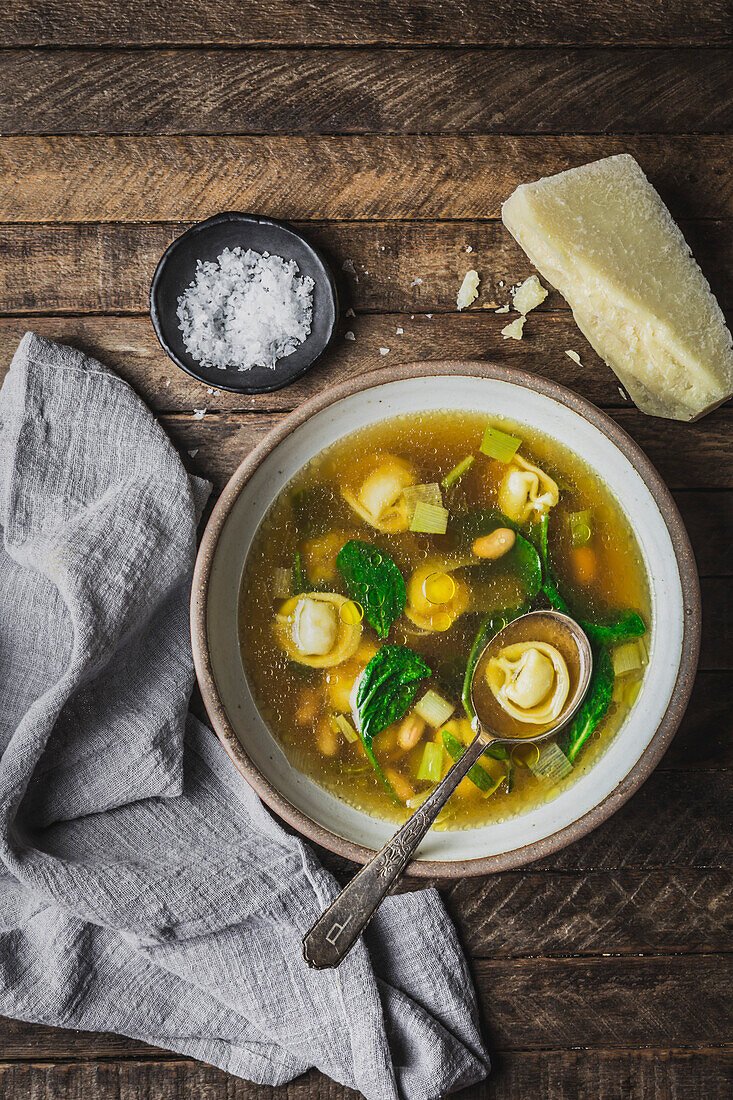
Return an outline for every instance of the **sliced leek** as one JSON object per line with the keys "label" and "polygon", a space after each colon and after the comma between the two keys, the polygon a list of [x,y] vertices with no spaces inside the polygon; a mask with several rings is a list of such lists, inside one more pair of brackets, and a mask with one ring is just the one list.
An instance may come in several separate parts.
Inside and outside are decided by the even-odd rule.
{"label": "sliced leek", "polygon": [[332,717],[332,727],[343,736],[348,743],[356,743],[359,739],[358,733],[350,721],[342,714],[337,714]]}
{"label": "sliced leek", "polygon": [[471,467],[475,460],[474,455],[469,455],[459,462],[442,480],[441,483],[442,488],[449,491],[463,476]]}
{"label": "sliced leek", "polygon": [[573,767],[570,761],[555,742],[548,742],[541,746],[538,758],[534,764],[527,764],[531,772],[537,777],[548,781],[557,782],[569,775]]}
{"label": "sliced leek", "polygon": [[430,504],[423,501],[418,501],[409,524],[409,530],[416,533],[437,534],[446,534],[449,515],[448,510],[441,506]]}
{"label": "sliced leek", "polygon": [[448,721],[455,709],[455,705],[442,697],[434,689],[429,689],[414,707],[414,713],[424,720],[426,724],[432,728],[436,728]]}
{"label": "sliced leek", "polygon": [[522,439],[508,434],[487,425],[480,449],[482,453],[503,463],[509,463],[522,443]]}

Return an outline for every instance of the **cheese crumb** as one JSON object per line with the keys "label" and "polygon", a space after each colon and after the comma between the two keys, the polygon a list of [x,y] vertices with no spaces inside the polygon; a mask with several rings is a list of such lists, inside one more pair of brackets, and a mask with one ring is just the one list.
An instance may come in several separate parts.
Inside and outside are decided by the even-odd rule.
{"label": "cheese crumb", "polygon": [[470,269],[465,275],[457,296],[457,307],[459,311],[469,306],[478,296],[479,276],[476,270]]}
{"label": "cheese crumb", "polygon": [[522,339],[523,328],[526,320],[525,316],[523,314],[500,331],[505,339],[510,338],[518,340]]}
{"label": "cheese crumb", "polygon": [[380,347],[379,350],[381,356],[385,356],[389,354],[390,352],[390,348],[386,347]]}
{"label": "cheese crumb", "polygon": [[396,329],[396,333],[397,335],[401,335],[404,333],[404,329],[401,327],[397,327]]}
{"label": "cheese crumb", "polygon": [[500,314],[504,314],[508,313],[510,308],[508,304],[506,304],[496,309],[495,308],[495,313]]}
{"label": "cheese crumb", "polygon": [[355,341],[356,338],[354,332],[349,330],[344,333],[344,340]]}
{"label": "cheese crumb", "polygon": [[206,413],[206,408],[198,409],[194,408],[193,413],[193,420],[202,420]]}
{"label": "cheese crumb", "polygon": [[420,285],[422,285],[423,281],[422,278],[416,277],[418,278],[413,279],[411,283],[410,282],[410,287],[414,287]]}
{"label": "cheese crumb", "polygon": [[467,253],[471,253],[473,250],[471,245],[467,245],[469,246],[466,246],[465,251]]}
{"label": "cheese crumb", "polygon": [[573,350],[567,349],[564,353],[580,366],[581,364],[581,360],[579,354]]}
{"label": "cheese crumb", "polygon": [[548,291],[543,287],[536,275],[531,275],[516,289],[512,291],[514,308],[524,316],[543,302],[548,295]]}

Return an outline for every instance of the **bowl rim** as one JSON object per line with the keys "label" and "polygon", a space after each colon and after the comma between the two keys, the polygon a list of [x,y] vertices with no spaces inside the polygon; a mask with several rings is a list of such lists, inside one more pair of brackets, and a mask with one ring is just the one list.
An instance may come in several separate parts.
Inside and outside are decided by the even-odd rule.
{"label": "bowl rim", "polygon": [[158,290],[167,266],[184,241],[199,234],[216,225],[229,222],[272,226],[298,239],[315,257],[324,272],[324,285],[331,299],[334,316],[327,339],[320,351],[309,360],[285,381],[274,382],[270,385],[246,386],[247,372],[242,372],[242,379],[237,386],[225,380],[216,380],[218,389],[247,396],[274,392],[298,380],[318,362],[333,343],[340,321],[340,303],[337,283],[332,268],[322,250],[313,243],[293,225],[288,222],[259,215],[236,211],[224,211],[194,223],[175,237],[160,257],[151,281],[149,293],[149,310],[152,326],[160,346],[176,366],[200,383],[210,385],[212,380],[197,371],[181,359],[171,346],[165,336],[158,300]]}
{"label": "bowl rim", "polygon": [[202,697],[213,728],[236,767],[268,807],[303,836],[338,855],[360,864],[368,862],[376,851],[337,835],[313,820],[284,797],[256,767],[236,735],[219,696],[208,650],[207,611],[208,585],[220,533],[242,489],[265,458],[289,435],[315,414],[356,393],[415,378],[451,375],[498,380],[533,390],[573,410],[606,436],[630,460],[654,499],[669,532],[681,584],[684,615],[680,663],[676,682],[663,718],[644,751],[621,782],[587,813],[549,836],[504,853],[454,861],[417,859],[410,864],[409,876],[443,879],[476,876],[516,868],[554,853],[589,833],[619,809],[653,772],[671,742],[687,707],[697,671],[701,632],[701,599],[696,563],[688,535],[674,499],[656,468],[628,433],[590,401],[554,381],[532,373],[488,361],[415,361],[379,369],[347,380],[310,399],[277,423],[243,460],[226,485],[213,510],[202,537],[194,571],[190,609],[193,658]]}

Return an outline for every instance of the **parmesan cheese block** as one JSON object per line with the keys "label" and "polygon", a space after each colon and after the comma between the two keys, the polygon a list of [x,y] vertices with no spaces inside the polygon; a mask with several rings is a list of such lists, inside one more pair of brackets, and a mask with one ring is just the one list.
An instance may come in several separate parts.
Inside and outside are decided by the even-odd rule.
{"label": "parmesan cheese block", "polygon": [[544,277],[566,297],[581,331],[618,377],[638,407],[648,414],[685,421],[697,419],[733,395],[733,343],[721,310],[676,223],[634,158],[624,153],[518,187],[502,207],[503,222]]}

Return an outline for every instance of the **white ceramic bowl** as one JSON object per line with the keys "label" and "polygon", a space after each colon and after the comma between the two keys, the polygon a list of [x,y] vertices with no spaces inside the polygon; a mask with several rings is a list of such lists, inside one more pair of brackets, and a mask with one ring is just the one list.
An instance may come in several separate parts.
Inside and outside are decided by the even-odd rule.
{"label": "white ceramic bowl", "polygon": [[344,856],[363,862],[389,838],[395,826],[347,806],[292,767],[260,717],[242,668],[237,637],[238,594],[244,563],[257,527],[280,490],[309,459],[342,436],[381,419],[418,410],[463,409],[506,417],[537,428],[566,444],[599,473],[626,514],[636,534],[651,585],[652,623],[649,663],[638,699],[614,739],[595,766],[550,802],[506,821],[469,830],[429,832],[410,871],[416,875],[462,875],[502,869],[536,859],[584,834],[617,809],[651,772],[666,748],[685,709],[694,677],[699,645],[700,608],[697,575],[686,532],[670,494],[644,454],[616,424],[584,399],[545,379],[488,363],[427,363],[380,371],[331,390],[290,415],[242,463],[217,504],[203,539],[196,570],[192,599],[192,633],[196,666],[204,700],[216,730],[237,766],[269,805],[300,832]]}

